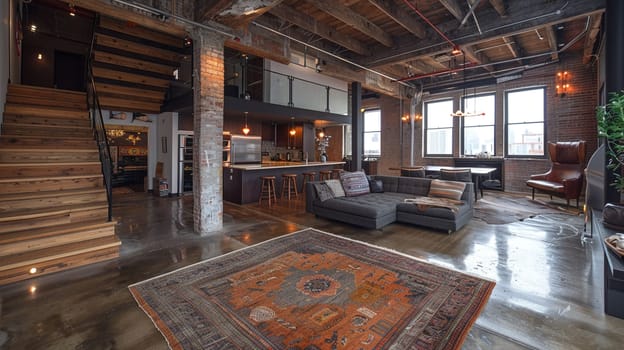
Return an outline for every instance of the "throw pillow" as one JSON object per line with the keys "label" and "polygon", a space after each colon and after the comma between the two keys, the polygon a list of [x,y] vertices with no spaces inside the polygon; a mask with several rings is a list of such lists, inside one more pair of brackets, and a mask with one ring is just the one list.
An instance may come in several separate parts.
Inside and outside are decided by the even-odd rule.
{"label": "throw pillow", "polygon": [[333,193],[329,186],[325,183],[314,183],[313,185],[316,191],[318,197],[321,202],[328,200],[333,198]]}
{"label": "throw pillow", "polygon": [[431,182],[429,191],[428,196],[431,197],[445,198],[457,200],[461,199],[466,184],[462,182],[448,181],[433,179]]}
{"label": "throw pillow", "polygon": [[330,189],[332,190],[334,198],[335,197],[343,197],[345,196],[345,192],[341,183],[340,180],[334,179],[330,179],[332,180],[326,180],[325,182]]}
{"label": "throw pillow", "polygon": [[412,168],[401,168],[400,171],[400,176],[409,177],[418,177],[423,178],[426,176],[426,172],[424,167],[416,167]]}
{"label": "throw pillow", "polygon": [[380,180],[375,180],[369,179],[370,192],[373,193],[380,193],[384,192],[383,186],[383,182]]}
{"label": "throw pillow", "polygon": [[364,172],[363,171],[349,172],[344,171],[340,175],[340,179],[346,195],[348,197],[356,196],[365,194],[370,193],[369,183]]}

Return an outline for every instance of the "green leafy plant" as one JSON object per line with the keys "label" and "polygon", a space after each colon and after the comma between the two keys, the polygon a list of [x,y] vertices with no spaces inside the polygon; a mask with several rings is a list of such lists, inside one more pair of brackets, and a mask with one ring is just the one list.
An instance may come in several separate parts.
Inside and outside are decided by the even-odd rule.
{"label": "green leafy plant", "polygon": [[621,173],[622,166],[624,165],[624,91],[610,94],[609,102],[604,106],[599,106],[597,109],[598,128],[599,136],[604,137],[606,142],[607,166],[613,172],[615,179],[611,185],[621,193],[624,193],[624,178]]}

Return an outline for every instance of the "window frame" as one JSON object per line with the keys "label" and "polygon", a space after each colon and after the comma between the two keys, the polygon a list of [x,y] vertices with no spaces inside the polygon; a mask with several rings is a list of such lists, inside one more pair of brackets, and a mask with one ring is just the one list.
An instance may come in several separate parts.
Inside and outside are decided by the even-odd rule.
{"label": "window frame", "polygon": [[489,126],[493,127],[493,148],[492,152],[490,156],[497,156],[497,139],[496,132],[497,128],[496,109],[496,92],[484,92],[480,93],[473,94],[467,95],[460,96],[462,111],[465,111],[465,99],[469,98],[487,96],[494,96],[494,124],[482,124],[474,126],[465,126],[465,118],[471,118],[469,117],[462,117],[460,123],[460,147],[461,147],[459,151],[461,156],[474,156],[474,154],[470,155],[466,155],[465,150],[465,128],[471,128],[478,127]]}
{"label": "window frame", "polygon": [[423,146],[424,152],[423,156],[426,158],[431,157],[438,157],[451,158],[453,157],[454,145],[455,142],[453,134],[454,128],[454,123],[452,120],[452,124],[450,127],[440,128],[431,128],[433,130],[451,129],[451,149],[450,153],[446,154],[439,154],[429,153],[428,140],[428,129],[429,131],[428,122],[429,118],[427,105],[431,103],[450,102],[451,104],[451,110],[449,114],[452,113],[455,100],[451,97],[448,98],[444,98],[426,101],[423,102],[423,116],[424,114],[423,123]]}
{"label": "window frame", "polygon": [[[362,113],[362,118],[363,122],[362,126],[362,147],[363,157],[367,158],[380,158],[382,150],[381,145],[382,147],[381,138],[382,129],[381,131],[382,123],[381,107],[375,107],[373,108],[366,108]],[[370,133],[379,133],[379,139],[380,137],[379,146],[379,150],[380,148],[379,154],[366,154],[366,139],[365,135]],[[375,111],[378,111],[379,115],[379,130],[371,131],[366,131],[366,113]]]}
{"label": "window frame", "polygon": [[[527,159],[545,159],[548,157],[546,148],[547,142],[546,143],[547,135],[546,137],[547,124],[546,126],[547,118],[547,87],[542,85],[538,86],[533,86],[507,90],[504,91],[504,140],[505,138],[504,147],[504,158]],[[542,90],[543,94],[543,109],[542,132],[543,132],[542,143],[543,155],[528,155],[530,154],[515,155],[509,154],[509,125],[536,124],[538,122],[509,123],[509,116],[508,118],[509,108],[508,97],[510,93],[522,92],[530,90]]]}

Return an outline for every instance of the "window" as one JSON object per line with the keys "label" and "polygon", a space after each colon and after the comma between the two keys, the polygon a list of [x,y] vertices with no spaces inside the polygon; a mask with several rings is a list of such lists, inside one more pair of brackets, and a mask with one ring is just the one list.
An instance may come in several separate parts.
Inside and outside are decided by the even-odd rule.
{"label": "window", "polygon": [[467,116],[462,118],[463,130],[463,145],[462,154],[467,155],[475,155],[486,152],[490,155],[495,155],[495,144],[494,140],[495,130],[495,94],[486,94],[482,95],[473,95],[462,97],[463,112],[475,114],[486,113],[483,115],[477,115]]}
{"label": "window", "polygon": [[451,115],[453,112],[453,100],[442,100],[444,101],[425,102],[425,135],[426,141],[425,156],[436,155],[452,155],[452,148],[453,144],[452,139],[453,117]]}
{"label": "window", "polygon": [[351,124],[348,124],[343,126],[343,152],[344,156],[351,156],[352,154],[352,128]]}
{"label": "window", "polygon": [[539,157],[544,157],[545,141],[544,137],[545,125],[545,88],[542,87],[506,92],[506,119],[507,123],[506,127],[507,153],[508,156]]}
{"label": "window", "polygon": [[363,117],[364,121],[364,133],[363,137],[364,155],[367,156],[381,156],[381,116],[380,109],[372,109],[370,110],[366,110]]}

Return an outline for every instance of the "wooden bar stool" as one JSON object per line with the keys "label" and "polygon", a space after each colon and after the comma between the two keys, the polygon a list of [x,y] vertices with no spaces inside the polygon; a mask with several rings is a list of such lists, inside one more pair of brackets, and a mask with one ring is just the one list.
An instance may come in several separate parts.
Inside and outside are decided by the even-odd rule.
{"label": "wooden bar stool", "polygon": [[297,175],[295,174],[283,174],[282,177],[282,189],[280,198],[283,198],[286,194],[289,201],[291,199],[291,195],[294,195],[294,198],[298,198],[297,184],[296,179]]}
{"label": "wooden bar stool", "polygon": [[334,179],[340,179],[340,175],[343,171],[343,169],[332,169],[332,174],[331,178]]}
{"label": "wooden bar stool", "polygon": [[302,173],[303,177],[303,181],[301,193],[305,194],[305,187],[307,182],[310,182],[315,180],[316,172],[304,172]]}
{"label": "wooden bar stool", "polygon": [[323,170],[319,171],[319,180],[322,181],[331,179],[332,173],[332,171],[328,170]]}
{"label": "wooden bar stool", "polygon": [[262,176],[261,179],[262,180],[261,191],[259,201],[259,205],[261,205],[263,199],[268,199],[268,206],[271,207],[272,203],[276,203],[277,201],[275,185],[275,181],[276,177],[274,176]]}

